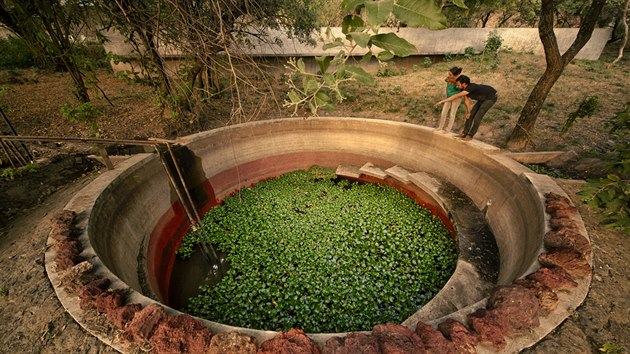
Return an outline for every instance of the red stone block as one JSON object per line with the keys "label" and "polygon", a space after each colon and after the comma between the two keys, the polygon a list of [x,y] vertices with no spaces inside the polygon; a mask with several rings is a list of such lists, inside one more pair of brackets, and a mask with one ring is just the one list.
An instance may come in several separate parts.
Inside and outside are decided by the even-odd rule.
{"label": "red stone block", "polygon": [[119,329],[124,330],[126,326],[133,318],[136,313],[142,310],[142,306],[139,304],[131,304],[115,308],[110,310],[105,313],[106,318]]}
{"label": "red stone block", "polygon": [[261,344],[258,350],[258,354],[319,354],[320,350],[316,343],[311,340],[304,332],[298,329],[292,329],[287,332],[280,332],[280,334],[273,338],[262,343]]}
{"label": "red stone block", "polygon": [[550,267],[558,267],[563,269],[573,277],[584,277],[592,273],[591,267],[586,258],[576,251],[568,249],[562,249],[560,250],[554,250],[539,255],[538,260],[543,266]]}
{"label": "red stone block", "polygon": [[424,345],[426,352],[430,354],[455,353],[455,347],[453,343],[449,340],[438,330],[434,328],[430,325],[419,321],[416,325],[415,333],[420,337]]}
{"label": "red stone block", "polygon": [[544,237],[544,244],[547,249],[567,249],[575,251],[584,256],[589,255],[592,251],[591,246],[587,238],[580,233],[572,229],[565,228],[554,231],[547,232]]}
{"label": "red stone block", "polygon": [[449,339],[452,341],[458,354],[475,354],[476,350],[475,346],[479,343],[479,337],[477,333],[468,329],[464,324],[452,319],[448,319],[438,325],[438,329]]}
{"label": "red stone block", "polygon": [[420,337],[415,334],[412,330],[405,326],[398,324],[389,323],[373,326],[372,335],[377,337],[380,349],[383,354],[403,354],[410,353],[421,354],[425,353],[424,345]]}
{"label": "red stone block", "polygon": [[535,280],[550,288],[555,291],[568,289],[572,288],[577,287],[577,282],[574,281],[573,277],[569,274],[562,268],[555,267],[555,268],[542,267],[535,272],[526,276],[526,279]]}
{"label": "red stone block", "polygon": [[168,317],[159,323],[154,333],[150,339],[151,344],[155,353],[192,353],[201,352],[206,353],[211,344],[212,334],[210,330],[206,328],[202,321],[194,319],[191,315],[181,314],[176,316]]}
{"label": "red stone block", "polygon": [[507,343],[504,337],[512,332],[513,330],[510,325],[502,325],[502,322],[507,322],[505,318],[495,310],[479,309],[476,311],[468,315],[467,318],[471,326],[479,335],[480,339],[480,343],[492,345],[495,349],[500,350],[506,347]]}
{"label": "red stone block", "polygon": [[153,335],[159,323],[166,319],[167,315],[162,307],[156,304],[151,304],[135,314],[131,322],[130,321],[122,335],[123,339],[133,342],[141,342],[145,340],[149,340]]}
{"label": "red stone block", "polygon": [[323,352],[325,354],[380,354],[380,350],[378,340],[375,336],[363,333],[351,333],[343,337],[334,337],[329,339],[325,344]]}
{"label": "red stone block", "polygon": [[115,289],[117,290],[103,292],[94,298],[95,308],[98,313],[106,313],[111,311],[121,306],[123,302],[124,298],[124,293],[119,289]]}
{"label": "red stone block", "polygon": [[497,314],[501,317],[505,318],[510,327],[517,333],[524,333],[533,328],[539,326],[539,313],[538,315],[539,302],[535,295],[526,288],[516,285],[509,285],[505,286],[498,286],[493,289],[488,302],[488,308],[496,310]]}
{"label": "red stone block", "polygon": [[524,279],[518,279],[513,282],[514,285],[522,286],[528,289],[538,298],[539,302],[539,309],[542,314],[546,314],[554,311],[557,306],[559,299],[557,294],[550,288],[539,282],[534,280]]}

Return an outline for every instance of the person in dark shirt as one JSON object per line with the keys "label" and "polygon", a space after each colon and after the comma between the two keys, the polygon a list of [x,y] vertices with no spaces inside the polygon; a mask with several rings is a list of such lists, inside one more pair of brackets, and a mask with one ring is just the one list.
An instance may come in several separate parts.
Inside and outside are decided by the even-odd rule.
{"label": "person in dark shirt", "polygon": [[[469,77],[462,75],[456,79],[456,86],[461,92],[440,101],[435,104],[436,108],[442,104],[459,98],[464,96],[464,102],[467,112],[465,116],[465,123],[463,131],[459,136],[465,140],[471,140],[477,131],[483,117],[490,108],[496,103],[497,97],[497,92],[493,87],[486,85],[471,83]],[[470,99],[477,101],[471,110],[470,109]]]}

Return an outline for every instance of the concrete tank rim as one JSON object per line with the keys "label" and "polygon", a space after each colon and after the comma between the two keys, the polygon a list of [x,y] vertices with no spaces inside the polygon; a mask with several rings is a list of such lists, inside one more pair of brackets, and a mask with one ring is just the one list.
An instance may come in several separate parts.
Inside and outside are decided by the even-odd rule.
{"label": "concrete tank rim", "polygon": [[[101,333],[95,333],[93,326],[86,322],[81,310],[76,305],[77,299],[69,295],[58,283],[58,275],[53,264],[54,252],[51,247],[46,254],[46,264],[47,272],[59,299],[67,310],[83,327],[106,343],[119,350],[123,351],[127,350],[125,343],[117,343]],[[590,276],[580,283],[575,295],[565,300],[566,304],[566,317],[561,315],[555,320],[556,324],[546,324],[544,331],[533,331],[539,338],[532,341],[531,337],[527,343],[519,343],[520,349],[531,346],[550,331],[568,316],[569,311],[580,305],[586,296],[591,278]],[[85,205],[81,206],[78,200],[87,197],[81,193],[88,193],[92,198],[97,190],[101,187],[101,192],[106,189],[108,184],[102,184],[104,180],[111,178],[110,182],[119,177],[120,172],[115,171],[103,174],[97,178],[101,183],[100,187],[88,186],[73,198],[64,209],[74,211],[88,218],[91,211],[90,201]],[[325,118],[310,118],[315,121],[332,121],[348,119],[363,122],[377,121],[381,124],[393,126],[414,127],[432,135],[434,129],[407,123],[360,118],[351,118],[327,117]],[[116,286],[127,285],[102,264],[95,252],[88,247],[84,252],[89,255],[88,260],[95,265],[96,272],[103,274],[110,278]],[[546,191],[551,189],[566,195],[555,183],[551,185],[537,181],[535,176],[534,180],[528,179],[540,196]],[[485,143],[474,142],[466,147],[474,148],[490,154],[501,154],[501,150]],[[245,334],[249,334],[253,330],[219,324],[215,322],[204,320],[213,330],[221,326],[228,331],[233,331]],[[253,122],[217,129],[221,131],[225,130],[229,131],[252,125],[267,124],[279,122],[286,122],[286,118],[276,120]],[[150,154],[142,154],[122,163],[122,167],[129,168],[150,158]],[[138,301],[143,305],[158,302],[134,291],[130,299]],[[217,134],[216,130],[196,134],[178,139],[182,143],[186,144],[198,137]],[[339,335],[334,333],[318,334],[312,333],[308,335],[322,345],[322,340]],[[271,338],[280,332],[255,330],[264,334],[256,337],[260,342],[262,338]],[[84,243],[87,239],[87,228],[85,228],[81,238]],[[161,304],[169,313],[180,313],[162,304]],[[477,308],[485,303],[485,299],[471,306]],[[300,121],[300,117],[292,119]],[[53,242],[49,237],[48,243]],[[91,203],[96,201],[93,197]],[[515,342],[519,342],[518,337]]]}

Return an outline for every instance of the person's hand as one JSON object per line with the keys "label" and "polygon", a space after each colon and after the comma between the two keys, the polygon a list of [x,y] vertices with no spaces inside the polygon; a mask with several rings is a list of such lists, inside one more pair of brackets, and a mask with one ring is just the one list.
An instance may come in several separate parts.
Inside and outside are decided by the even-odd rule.
{"label": "person's hand", "polygon": [[437,108],[444,102],[441,101],[437,101],[439,102],[435,103],[434,107]]}
{"label": "person's hand", "polygon": [[470,117],[470,113],[466,113],[464,117],[465,120],[468,120]]}

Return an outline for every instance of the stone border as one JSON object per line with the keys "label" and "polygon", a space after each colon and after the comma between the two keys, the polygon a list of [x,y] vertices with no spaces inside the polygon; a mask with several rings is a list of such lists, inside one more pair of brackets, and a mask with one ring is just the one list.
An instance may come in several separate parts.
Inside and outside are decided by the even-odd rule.
{"label": "stone border", "polygon": [[[119,165],[120,169],[106,172],[78,194],[66,205],[65,210],[76,213],[75,226],[83,232],[76,238],[81,246],[79,258],[70,258],[71,266],[60,269],[58,256],[62,254],[56,245],[59,241],[54,237],[55,227],[51,233],[45,258],[47,273],[63,306],[85,329],[119,351],[126,352],[130,350],[129,344],[121,341],[109,331],[104,331],[102,326],[93,322],[95,317],[80,308],[80,302],[76,295],[62,286],[61,278],[68,277],[69,272],[80,273],[73,278],[78,279],[85,273],[90,273],[95,280],[107,278],[111,284],[106,285],[107,289],[117,289],[122,294],[129,291],[129,287],[103,265],[100,258],[96,254],[89,241],[88,232],[89,227],[88,222],[94,204],[102,192],[109,188],[111,182],[121,175],[133,175],[135,169],[150,162],[151,156],[145,154],[132,157]],[[483,345],[476,346],[478,352],[490,352],[511,353],[530,346],[539,340],[561,323],[571,312],[581,304],[587,294],[592,274],[588,274],[577,282],[575,288],[558,292],[559,303],[557,309],[552,313],[541,318],[540,326],[532,327],[528,333],[521,335],[507,338],[506,346],[501,350]],[[521,177],[525,179],[536,192],[543,206],[545,203],[545,194],[552,192],[566,197],[565,193],[548,177],[534,174],[530,172],[522,172]],[[205,321],[216,332],[236,332],[255,336],[260,343],[274,337],[279,333],[268,331],[258,331],[222,325]],[[432,321],[433,325],[451,320],[467,323],[466,317],[475,310],[489,305],[483,300],[444,318]],[[145,306],[156,302],[134,291],[130,291],[126,299],[126,303],[138,303]],[[493,152],[488,157],[503,161],[501,154],[479,142],[472,141],[464,145],[480,147],[484,150]],[[330,338],[335,338],[338,334],[310,334],[311,338],[322,345]],[[572,218],[580,234],[587,237],[586,231],[580,217],[576,214]],[[536,271],[540,265],[533,262],[527,274]],[[167,314],[178,314],[175,310],[164,307]],[[588,252],[588,264],[592,263],[592,253]],[[549,214],[544,215],[547,224],[551,220]],[[546,224],[544,232],[550,232],[550,227]],[[511,166],[512,170],[521,170],[520,167]],[[112,290],[100,289],[110,295]],[[88,260],[87,264],[81,260]]]}

